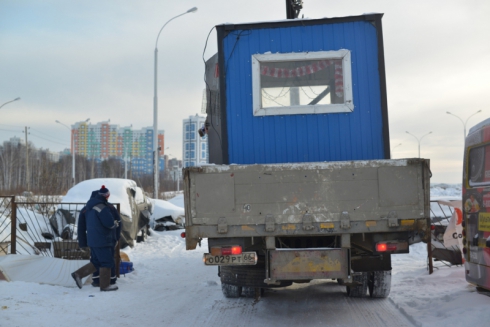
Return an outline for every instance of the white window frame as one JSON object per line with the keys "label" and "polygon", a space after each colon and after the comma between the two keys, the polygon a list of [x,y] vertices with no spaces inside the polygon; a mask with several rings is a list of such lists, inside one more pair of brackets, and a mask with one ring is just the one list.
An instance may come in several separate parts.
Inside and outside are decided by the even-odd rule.
{"label": "white window frame", "polygon": [[[335,51],[326,51],[293,53],[274,53],[256,54],[252,55],[252,77],[253,99],[253,116],[283,115],[306,114],[317,114],[330,113],[351,112],[354,110],[352,86],[351,54],[349,50],[343,49]],[[304,105],[277,107],[262,108],[261,104],[262,100],[260,77],[260,63],[269,62],[297,61],[310,60],[324,60],[327,59],[342,59],[343,72],[344,104],[328,104]]]}

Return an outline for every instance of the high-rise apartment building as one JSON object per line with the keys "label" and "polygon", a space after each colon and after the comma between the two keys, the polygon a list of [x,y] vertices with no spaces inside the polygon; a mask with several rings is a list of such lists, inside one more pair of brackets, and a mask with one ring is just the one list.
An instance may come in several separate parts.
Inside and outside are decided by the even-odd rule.
{"label": "high-rise apartment building", "polygon": [[[153,127],[146,127],[139,130],[133,130],[132,126],[124,127],[114,124],[110,124],[110,121],[100,122],[96,124],[91,124],[84,121],[75,123],[72,127],[72,144],[75,148],[75,153],[100,161],[112,158],[130,161],[133,174],[153,174]],[[163,158],[164,150],[164,130],[158,130],[159,162],[159,169],[164,171],[164,162]]]}
{"label": "high-rise apartment building", "polygon": [[208,149],[208,138],[205,134],[203,138],[199,136],[198,129],[205,125],[205,117],[200,116],[196,114],[195,116],[189,116],[189,118],[183,120],[183,148],[182,150],[184,167],[195,166],[209,162]]}

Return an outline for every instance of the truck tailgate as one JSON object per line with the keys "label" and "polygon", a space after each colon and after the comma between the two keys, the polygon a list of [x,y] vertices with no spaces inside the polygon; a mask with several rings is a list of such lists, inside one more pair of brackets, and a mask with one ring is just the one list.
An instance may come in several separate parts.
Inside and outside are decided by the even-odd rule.
{"label": "truck tailgate", "polygon": [[[426,220],[429,216],[429,159],[398,159],[396,160],[381,160],[287,164],[235,165],[214,165],[184,168],[184,189],[186,220],[186,233],[188,239],[215,237],[290,235],[310,235],[326,233],[356,233],[410,230],[416,229],[419,220]],[[194,242],[187,242],[188,249],[195,248]]]}

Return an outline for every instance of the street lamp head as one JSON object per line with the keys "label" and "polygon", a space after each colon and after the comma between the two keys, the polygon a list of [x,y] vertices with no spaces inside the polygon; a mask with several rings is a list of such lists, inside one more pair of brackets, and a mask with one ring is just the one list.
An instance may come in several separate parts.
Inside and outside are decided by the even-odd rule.
{"label": "street lamp head", "polygon": [[55,120],[56,123],[61,123],[57,120]]}
{"label": "street lamp head", "polygon": [[478,110],[477,113],[481,112],[483,110]]}
{"label": "street lamp head", "polygon": [[91,119],[89,118],[84,121],[87,122]]}
{"label": "street lamp head", "polygon": [[452,114],[448,111],[445,113],[450,114]]}
{"label": "street lamp head", "polygon": [[20,97],[19,97],[15,98],[15,99],[4,103],[0,105],[0,109],[1,108],[6,105],[15,101],[20,100]]}
{"label": "street lamp head", "polygon": [[186,12],[189,13],[193,13],[197,11],[199,9],[196,7],[194,7],[190,9]]}

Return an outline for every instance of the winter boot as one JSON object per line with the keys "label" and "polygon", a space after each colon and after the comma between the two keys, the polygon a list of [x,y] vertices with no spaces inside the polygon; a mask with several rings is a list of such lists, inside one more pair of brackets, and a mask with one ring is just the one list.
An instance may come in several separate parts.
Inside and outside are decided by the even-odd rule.
{"label": "winter boot", "polygon": [[100,287],[99,280],[99,273],[100,275],[98,268],[97,271],[95,271],[92,275],[92,281],[91,285],[94,287],[100,288],[98,287]]}
{"label": "winter boot", "polygon": [[80,268],[76,271],[71,274],[72,277],[75,281],[78,287],[81,289],[83,285],[82,280],[83,278],[88,276],[97,270],[96,269],[95,267],[92,263],[88,263]]}
{"label": "winter boot", "polygon": [[111,269],[106,267],[101,267],[100,270],[100,275],[99,279],[100,287],[100,291],[113,291],[118,290],[118,286],[110,284],[111,274]]}
{"label": "winter boot", "polygon": [[94,287],[100,287],[99,280],[99,276],[98,271],[96,277],[94,273],[92,276],[92,281],[91,285]]}

